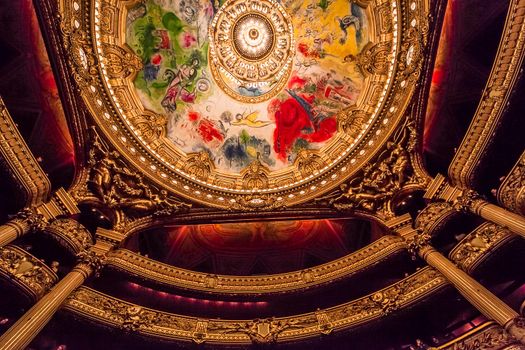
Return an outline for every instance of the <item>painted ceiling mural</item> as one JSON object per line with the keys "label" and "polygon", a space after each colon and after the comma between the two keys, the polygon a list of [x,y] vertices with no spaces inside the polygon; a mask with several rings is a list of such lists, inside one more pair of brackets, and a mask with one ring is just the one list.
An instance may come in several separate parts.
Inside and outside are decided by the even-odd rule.
{"label": "painted ceiling mural", "polygon": [[173,1],[165,0],[149,0],[131,7],[128,11],[126,31],[126,42],[142,61],[143,69],[135,76],[134,85],[140,100],[147,109],[166,115],[167,138],[185,153],[206,152],[218,170],[238,173],[253,162],[258,161],[271,170],[283,169],[293,164],[301,150],[320,150],[337,132],[337,113],[355,104],[364,84],[364,75],[351,61],[369,41],[368,20],[363,9],[355,3],[347,0],[222,1],[196,0]]}
{"label": "painted ceiling mural", "polygon": [[[401,150],[412,136],[412,125],[403,132],[396,130],[408,123],[406,109],[420,76],[428,31],[428,4],[425,0],[393,1],[377,0],[224,0],[149,0],[139,1],[93,0],[92,6],[72,0],[63,4],[74,71],[74,77],[83,92],[82,97],[97,124],[90,136],[98,149],[93,165],[108,170],[103,157],[115,148],[122,156],[118,164],[135,168],[157,187],[160,203],[186,198],[195,203],[233,210],[270,210],[316,200],[336,201],[347,197],[359,204],[377,198],[368,182],[359,188],[348,180],[365,172],[381,183],[389,176],[403,182],[408,161]],[[383,176],[370,169],[381,156]],[[388,152],[395,154],[387,157],[380,148],[390,140]],[[130,171],[115,169],[131,181]],[[128,191],[124,184],[117,191]]]}

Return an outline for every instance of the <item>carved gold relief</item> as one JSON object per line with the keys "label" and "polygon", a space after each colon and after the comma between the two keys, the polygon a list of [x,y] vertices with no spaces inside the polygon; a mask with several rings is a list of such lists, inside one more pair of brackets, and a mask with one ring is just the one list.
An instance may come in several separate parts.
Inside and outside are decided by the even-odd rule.
{"label": "carved gold relief", "polygon": [[269,169],[264,165],[263,165],[259,159],[257,159],[251,163],[248,167],[241,172],[242,180],[242,185],[244,189],[253,190],[257,190],[264,189],[268,187],[268,179]]}
{"label": "carved gold relief", "polygon": [[509,230],[492,223],[485,223],[466,236],[449,254],[450,258],[462,269],[470,274],[481,262],[488,253],[493,251],[506,242],[507,242],[515,237],[513,233]]}
{"label": "carved gold relief", "polygon": [[525,152],[505,179],[497,192],[498,202],[502,204],[503,206],[516,213],[525,215]]}
{"label": "carved gold relief", "polygon": [[114,45],[103,45],[103,51],[106,63],[106,67],[109,77],[114,78],[129,78],[142,69],[142,63],[139,57],[126,48],[124,48]]}
{"label": "carved gold relief", "polygon": [[344,60],[346,62],[354,62],[364,75],[375,74],[386,75],[390,64],[389,60],[391,48],[391,42],[383,42],[378,44],[368,43],[359,54],[346,56]]}
{"label": "carved gold relief", "polygon": [[304,149],[299,152],[295,161],[295,165],[303,177],[304,178],[317,173],[327,164],[317,153],[317,152],[305,150]]}
{"label": "carved gold relief", "polygon": [[189,175],[197,178],[204,181],[207,180],[211,173],[214,168],[214,165],[207,151],[202,151],[200,152],[188,155],[184,169]]}
{"label": "carved gold relief", "polygon": [[36,300],[44,295],[59,279],[54,272],[41,261],[36,258],[19,247],[7,245],[9,246],[0,247],[0,274],[11,279],[21,287],[31,294]]}
{"label": "carved gold relief", "polygon": [[85,287],[78,288],[64,305],[65,309],[89,318],[94,321],[133,332],[161,337],[165,339],[178,339],[192,341],[199,343],[206,342],[213,344],[264,344],[302,339],[351,328],[381,317],[410,305],[421,298],[432,293],[446,284],[444,278],[433,269],[425,268],[398,283],[365,297],[335,307],[306,314],[281,318],[271,318],[248,320],[197,319],[181,315],[170,314],[132,304],[109,296]]}
{"label": "carved gold relief", "polygon": [[407,125],[403,131],[390,142],[386,143],[386,148],[373,163],[366,165],[360,175],[351,180],[351,181],[340,186],[339,190],[323,199],[328,199],[330,204],[339,210],[348,211],[361,210],[372,213],[376,213],[383,218],[389,218],[394,215],[390,207],[390,202],[394,195],[400,191],[403,187],[409,184],[413,184],[417,186],[423,185],[422,180],[414,173],[411,165],[410,152],[413,148],[414,130],[411,126]]}
{"label": "carved gold relief", "polygon": [[[142,176],[132,171],[128,168],[118,152],[109,150],[102,142],[95,129],[91,129],[92,140],[89,158],[90,171],[87,186],[97,199],[108,208],[116,212],[118,224],[123,226],[125,219],[143,217],[151,215],[156,216],[171,215],[189,209],[190,205],[169,197],[166,190],[156,190],[145,182]],[[81,192],[76,195],[82,197]],[[79,198],[80,201],[86,198]]]}
{"label": "carved gold relief", "polygon": [[446,350],[517,350],[523,348],[517,340],[508,333],[500,326],[491,321],[476,328],[464,335],[439,347],[439,349]]}

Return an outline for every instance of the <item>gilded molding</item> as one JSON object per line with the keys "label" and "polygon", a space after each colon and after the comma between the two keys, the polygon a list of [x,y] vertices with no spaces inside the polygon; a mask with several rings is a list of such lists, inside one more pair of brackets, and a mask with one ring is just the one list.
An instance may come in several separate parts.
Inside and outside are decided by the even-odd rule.
{"label": "gilded molding", "polygon": [[474,175],[480,161],[493,137],[495,131],[499,125],[506,106],[513,90],[520,72],[525,54],[524,46],[525,42],[525,0],[510,1],[506,23],[492,70],[479,105],[468,130],[449,168],[449,176],[456,185],[465,188],[471,188]]}
{"label": "gilded molding", "polygon": [[511,336],[499,325],[491,321],[479,326],[454,340],[440,346],[436,349],[445,350],[516,350],[525,349],[525,346],[521,345],[518,341]]}
{"label": "gilded molding", "polygon": [[21,248],[13,245],[8,245],[0,248],[0,275],[12,282],[19,288],[23,290],[31,296],[35,301],[41,298],[58,280],[58,276],[44,263]]}
{"label": "gilded molding", "polygon": [[34,206],[44,201],[49,194],[51,188],[51,184],[47,176],[38,163],[28,146],[19,132],[17,127],[10,115],[1,97],[0,98],[0,157],[6,168],[16,183],[24,191],[25,202],[26,206]]}
{"label": "gilded molding", "polygon": [[82,225],[75,220],[67,218],[68,219],[58,219],[53,221],[45,228],[44,232],[48,234],[52,239],[56,240],[59,244],[70,252],[70,253],[75,255],[86,249],[94,243],[91,233]]}
{"label": "gilded molding", "polygon": [[384,236],[368,246],[337,260],[308,269],[281,274],[257,276],[238,276],[212,275],[183,269],[164,264],[124,249],[119,249],[109,254],[107,261],[108,267],[153,283],[167,287],[201,291],[220,294],[266,294],[298,291],[329,283],[345,278],[381,261],[393,254],[403,251],[407,247],[401,238],[394,236]]}
{"label": "gilded molding", "polygon": [[446,202],[435,202],[431,203],[420,212],[417,216],[414,224],[416,228],[432,236],[436,232],[445,224],[450,221],[453,217],[457,215],[457,211],[453,206]]}
{"label": "gilded molding", "polygon": [[333,332],[350,329],[381,318],[390,313],[407,307],[430,295],[447,284],[443,276],[431,268],[426,267],[393,285],[367,296],[332,308],[290,317],[246,320],[200,319],[158,311],[132,304],[101,293],[86,287],[79,287],[68,299],[63,306],[66,310],[95,322],[148,336],[166,339],[200,343],[204,342],[212,344],[265,344],[279,342],[285,342],[314,337]]}
{"label": "gilded molding", "polygon": [[502,183],[497,192],[497,196],[498,202],[504,207],[518,214],[525,215],[525,154],[524,152],[509,174]]}
{"label": "gilded molding", "polygon": [[470,274],[493,252],[500,247],[516,237],[509,229],[497,225],[493,223],[485,223],[479,226],[462,240],[458,244],[449,254],[449,258],[457,264],[461,269]]}
{"label": "gilded molding", "polygon": [[410,155],[414,150],[416,131],[411,122],[407,122],[403,130],[386,143],[386,148],[375,160],[368,163],[363,169],[358,176],[340,186],[339,189],[318,200],[327,201],[329,205],[338,210],[346,212],[363,211],[375,215],[384,220],[393,219],[392,199],[403,190],[409,188],[424,188],[427,181],[414,172]]}

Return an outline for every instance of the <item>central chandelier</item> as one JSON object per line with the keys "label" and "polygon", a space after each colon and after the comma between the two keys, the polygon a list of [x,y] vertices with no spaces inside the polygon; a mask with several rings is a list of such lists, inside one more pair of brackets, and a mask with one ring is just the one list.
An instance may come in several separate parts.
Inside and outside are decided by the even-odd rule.
{"label": "central chandelier", "polygon": [[231,97],[243,102],[252,103],[258,103],[269,99],[279,93],[285,85],[291,73],[295,51],[291,18],[280,3],[274,0],[227,0],[216,14],[211,24],[209,32],[210,40],[210,48],[209,52],[212,74],[218,86]]}

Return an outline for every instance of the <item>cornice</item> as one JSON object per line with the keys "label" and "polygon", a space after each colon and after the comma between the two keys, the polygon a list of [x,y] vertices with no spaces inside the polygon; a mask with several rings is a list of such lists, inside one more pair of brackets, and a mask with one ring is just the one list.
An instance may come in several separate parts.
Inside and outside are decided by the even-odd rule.
{"label": "cornice", "polygon": [[426,267],[393,285],[365,297],[334,307],[305,314],[280,318],[245,320],[202,319],[162,312],[126,302],[86,287],[79,287],[64,304],[64,309],[76,315],[94,322],[137,334],[166,340],[228,345],[259,344],[294,341],[315,337],[334,332],[347,331],[364,324],[384,317],[398,310],[406,308],[431,295],[447,285],[445,278],[433,269]]}
{"label": "cornice", "polygon": [[44,263],[23,249],[13,245],[8,245],[0,248],[0,276],[8,280],[18,288],[31,297],[33,301],[40,299],[58,280],[56,273]]}
{"label": "cornice", "polygon": [[525,0],[515,0],[510,2],[508,13],[499,48],[492,69],[477,110],[466,134],[450,165],[448,173],[455,185],[464,188],[472,188],[476,170],[492,139],[495,131],[499,126],[512,92],[520,74],[525,54],[524,46],[525,42]]}
{"label": "cornice", "polygon": [[19,131],[8,111],[1,97],[0,98],[0,160],[4,165],[8,172],[22,191],[26,206],[30,207],[41,203],[46,200],[51,188],[51,183],[47,176],[38,163]]}
{"label": "cornice", "polygon": [[312,288],[344,279],[386,259],[387,257],[405,250],[406,246],[402,238],[394,236],[384,236],[366,247],[344,257],[322,265],[303,270],[280,274],[255,276],[233,276],[209,274],[182,269],[161,263],[124,249],[120,249],[110,253],[107,260],[107,267],[136,277],[147,282],[167,288],[177,288],[189,290],[196,290],[208,293],[227,294],[252,294],[256,295],[278,293],[290,293]]}

